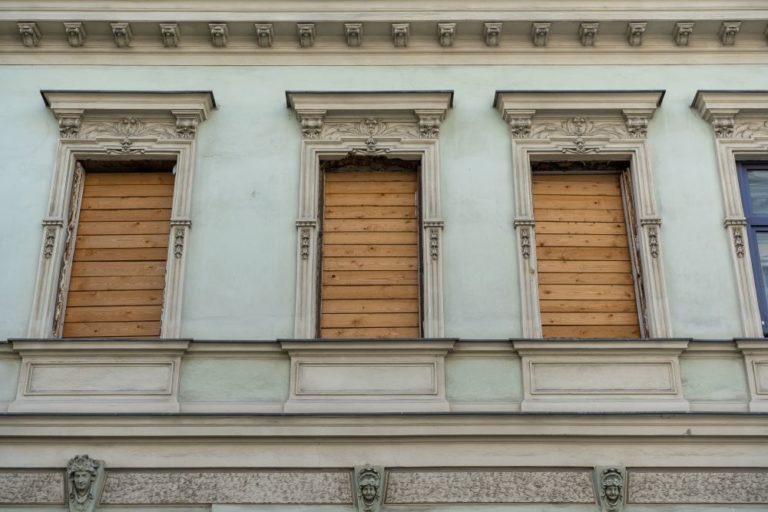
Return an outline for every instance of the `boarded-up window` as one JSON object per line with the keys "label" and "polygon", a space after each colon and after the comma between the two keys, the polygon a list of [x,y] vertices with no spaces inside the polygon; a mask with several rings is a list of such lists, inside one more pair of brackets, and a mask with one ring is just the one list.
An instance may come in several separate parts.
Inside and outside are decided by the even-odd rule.
{"label": "boarded-up window", "polygon": [[86,172],[72,260],[63,331],[63,337],[151,337],[160,335],[164,288],[174,181],[174,175],[169,172]]}
{"label": "boarded-up window", "polygon": [[580,174],[533,174],[533,192],[541,318],[543,337],[593,338],[639,337],[641,333],[633,268],[633,259],[625,216],[625,200],[619,173]]}
{"label": "boarded-up window", "polygon": [[420,336],[418,171],[414,164],[407,161],[398,166],[394,161],[381,170],[374,170],[364,165],[348,165],[324,172],[320,315],[319,336],[329,338],[396,338]]}

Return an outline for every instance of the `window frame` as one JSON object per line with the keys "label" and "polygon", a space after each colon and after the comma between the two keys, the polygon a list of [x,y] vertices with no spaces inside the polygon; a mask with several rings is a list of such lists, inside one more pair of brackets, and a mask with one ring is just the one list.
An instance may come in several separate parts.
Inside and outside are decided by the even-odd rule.
{"label": "window frame", "polygon": [[79,160],[142,159],[172,159],[176,161],[175,179],[160,338],[180,338],[184,271],[186,256],[185,246],[191,224],[190,214],[192,185],[195,163],[195,139],[198,126],[216,106],[212,92],[138,92],[40,91],[47,106],[59,123],[59,139],[46,216],[43,220],[43,233],[32,309],[27,332],[29,338],[60,338],[54,323],[57,308],[62,309],[62,293],[65,300],[69,276],[61,269],[67,243],[67,226]]}
{"label": "window frame", "polygon": [[747,237],[755,283],[756,297],[761,315],[763,335],[768,337],[768,298],[759,283],[764,279],[761,264],[757,238],[757,233],[768,233],[768,214],[759,215],[754,213],[752,209],[752,202],[748,180],[748,173],[754,170],[761,170],[768,171],[768,162],[745,161],[747,162],[737,162],[737,170],[740,189],[746,222]]}
{"label": "window frame", "polygon": [[295,339],[313,339],[318,337],[317,327],[319,311],[318,297],[319,231],[322,175],[321,164],[322,160],[339,159],[351,154],[420,160],[420,201],[422,217],[420,226],[422,270],[420,278],[423,310],[421,331],[424,338],[440,338],[444,336],[442,261],[440,253],[443,224],[440,195],[438,139],[441,125],[452,105],[453,91],[383,92],[298,92],[286,91],[287,106],[294,111],[302,129],[298,218],[296,222],[297,231],[296,276],[296,301],[294,335]]}
{"label": "window frame", "polygon": [[645,295],[644,321],[649,338],[670,338],[672,333],[664,273],[661,237],[661,218],[657,208],[646,138],[649,121],[663,100],[664,91],[497,91],[494,104],[509,126],[512,146],[512,167],[515,197],[515,217],[513,223],[520,251],[517,261],[519,280],[523,338],[542,338],[532,191],[532,160],[623,160],[628,162],[637,227],[636,244],[639,251],[642,285]]}

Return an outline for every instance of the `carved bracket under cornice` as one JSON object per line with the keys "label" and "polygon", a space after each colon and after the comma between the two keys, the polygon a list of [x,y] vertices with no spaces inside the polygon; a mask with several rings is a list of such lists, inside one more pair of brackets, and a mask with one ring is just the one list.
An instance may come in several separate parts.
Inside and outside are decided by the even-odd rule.
{"label": "carved bracket under cornice", "polygon": [[736,139],[762,142],[768,139],[768,91],[698,91],[693,101],[692,107],[696,109],[705,120],[711,124],[717,139]]}

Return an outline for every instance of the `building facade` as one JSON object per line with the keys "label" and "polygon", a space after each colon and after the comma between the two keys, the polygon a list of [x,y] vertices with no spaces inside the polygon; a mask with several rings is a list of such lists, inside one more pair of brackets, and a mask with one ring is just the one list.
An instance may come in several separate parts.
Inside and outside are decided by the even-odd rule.
{"label": "building facade", "polygon": [[768,6],[763,0],[634,2],[497,1],[151,1],[1,1],[0,6],[0,155],[0,262],[0,461],[0,510],[287,512],[694,511],[755,512],[768,506],[768,294]]}

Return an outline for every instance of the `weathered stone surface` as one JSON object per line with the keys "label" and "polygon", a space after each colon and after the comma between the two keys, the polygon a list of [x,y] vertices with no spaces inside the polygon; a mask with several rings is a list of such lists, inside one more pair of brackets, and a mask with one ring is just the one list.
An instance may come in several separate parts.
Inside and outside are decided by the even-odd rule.
{"label": "weathered stone surface", "polygon": [[392,504],[435,503],[594,503],[594,496],[590,471],[392,471],[389,475],[387,492],[385,502]]}
{"label": "weathered stone surface", "polygon": [[743,504],[768,503],[768,471],[629,471],[629,482],[628,503],[644,503]]}
{"label": "weathered stone surface", "polygon": [[278,504],[301,503],[334,504],[352,504],[351,475],[347,472],[207,471],[132,471],[128,472],[116,471],[108,474],[102,498],[101,504],[127,505],[202,504],[215,503],[228,504],[249,503]]}
{"label": "weathered stone surface", "polygon": [[64,470],[56,472],[52,471],[16,471],[12,472],[6,471],[0,471],[0,504],[64,504],[65,500],[64,481]]}

